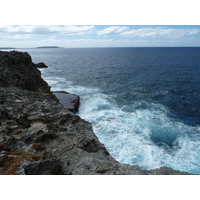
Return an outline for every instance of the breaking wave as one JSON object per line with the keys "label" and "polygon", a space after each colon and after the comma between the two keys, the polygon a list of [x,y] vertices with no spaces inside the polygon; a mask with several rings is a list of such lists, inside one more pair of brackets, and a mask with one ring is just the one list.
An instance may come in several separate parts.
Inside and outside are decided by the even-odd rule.
{"label": "breaking wave", "polygon": [[[151,103],[143,101],[134,102],[130,105],[120,106],[116,103],[112,95],[104,94],[100,89],[81,86],[76,86],[62,77],[50,76],[48,74],[55,74],[43,71],[44,78],[51,87],[52,91],[59,90],[65,90],[71,93],[78,94],[81,98],[81,103],[78,115],[82,118],[92,123],[93,128],[95,133],[99,139],[106,147],[112,156],[121,163],[126,163],[132,165],[138,165],[143,169],[154,169],[163,166],[171,167],[177,170],[185,171],[196,174],[200,174],[200,126],[190,126],[183,123],[170,117],[169,110],[163,105],[156,103]],[[127,107],[132,107],[131,112]]]}

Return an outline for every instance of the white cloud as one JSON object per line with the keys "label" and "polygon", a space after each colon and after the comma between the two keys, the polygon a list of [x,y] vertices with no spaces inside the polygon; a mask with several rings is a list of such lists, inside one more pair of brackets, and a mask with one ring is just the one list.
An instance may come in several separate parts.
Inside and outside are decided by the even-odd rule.
{"label": "white cloud", "polygon": [[[38,46],[46,46],[50,45],[64,47],[70,48],[75,47],[107,47],[112,46],[113,42],[114,44],[113,40],[105,39],[94,39],[83,38],[79,39],[72,39],[74,40],[66,39],[59,39],[61,40],[55,39],[48,39],[40,41],[40,45],[39,43]],[[35,46],[35,43],[34,44]]]}
{"label": "white cloud", "polygon": [[95,28],[95,26],[74,26],[56,25],[22,25],[18,26],[0,26],[0,35],[9,35],[13,37],[13,35],[20,35],[41,34],[41,35],[46,34],[55,34],[74,35],[82,35],[87,33],[88,34],[93,32]]}
{"label": "white cloud", "polygon": [[97,32],[98,35],[108,35],[112,34],[121,33],[125,31],[129,30],[129,28],[125,26],[126,27],[116,26],[111,26],[109,27]]}
{"label": "white cloud", "polygon": [[35,31],[37,33],[44,33],[42,32],[47,31],[49,33],[56,33],[68,35],[82,35],[87,33],[88,34],[93,32],[95,28],[95,26],[66,26],[62,25],[60,26],[49,26],[41,27],[45,30],[41,30],[37,28]]}
{"label": "white cloud", "polygon": [[120,35],[128,37],[160,37],[158,36],[164,37],[179,38],[185,36],[194,35],[200,32],[200,29],[181,29],[167,28],[163,28],[159,27],[155,28],[150,27],[148,28],[142,28],[134,30],[127,31],[120,34]]}

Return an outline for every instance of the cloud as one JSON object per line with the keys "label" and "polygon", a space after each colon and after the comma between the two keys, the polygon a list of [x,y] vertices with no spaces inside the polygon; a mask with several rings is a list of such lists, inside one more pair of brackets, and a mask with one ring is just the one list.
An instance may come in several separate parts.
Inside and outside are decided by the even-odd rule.
{"label": "cloud", "polygon": [[[47,34],[54,34],[73,35],[79,35],[88,34],[93,32],[95,28],[95,26],[74,26],[56,25],[51,25],[53,26],[47,25],[22,25],[18,26],[0,26],[0,35],[5,35],[13,37],[17,35],[22,35],[38,34],[42,35]],[[21,37],[23,36],[19,36]]]}
{"label": "cloud", "polygon": [[66,35],[81,35],[86,34],[93,33],[93,32],[95,28],[95,26],[52,26],[48,27],[49,32],[52,33],[58,33]]}
{"label": "cloud", "polygon": [[49,45],[64,47],[70,47],[68,48],[75,47],[105,47],[110,46],[113,42],[113,40],[107,39],[95,39],[81,38],[79,39],[72,39],[74,40],[66,39],[47,39],[40,41],[40,45],[48,46]]}
{"label": "cloud", "polygon": [[108,35],[112,34],[121,33],[130,29],[127,27],[115,26],[111,26],[109,27],[97,32],[97,35]]}
{"label": "cloud", "polygon": [[127,31],[120,34],[121,35],[127,37],[153,37],[151,38],[160,37],[165,37],[178,38],[186,36],[198,34],[200,31],[200,29],[183,29],[165,28],[158,27],[156,28],[149,27],[145,28],[142,28],[134,30]]}

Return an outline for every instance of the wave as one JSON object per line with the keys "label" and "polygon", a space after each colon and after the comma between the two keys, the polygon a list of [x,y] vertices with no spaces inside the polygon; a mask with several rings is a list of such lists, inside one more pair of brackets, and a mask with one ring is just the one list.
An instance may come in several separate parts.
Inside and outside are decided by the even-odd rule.
{"label": "wave", "polygon": [[[126,106],[120,106],[116,104],[112,95],[104,94],[100,89],[81,86],[74,86],[72,82],[66,81],[66,78],[49,76],[49,74],[44,74],[44,78],[52,88],[52,90],[65,90],[71,93],[75,93],[81,97],[81,103],[78,115],[82,118],[92,123],[93,128],[95,133],[99,139],[106,147],[113,157],[120,162],[132,165],[138,165],[143,169],[154,169],[163,166],[171,167],[177,170],[185,171],[196,174],[200,174],[200,126],[195,127],[186,125],[183,123],[170,118],[169,112],[167,108],[160,104],[141,102],[135,102],[130,105],[135,108],[128,112]],[[145,104],[144,108],[143,108],[137,104]]]}
{"label": "wave", "polygon": [[110,96],[105,95],[99,91],[88,95],[84,96],[81,108],[79,114],[81,117],[92,123],[94,130],[101,142],[105,144],[111,155],[117,160],[122,163],[133,165],[137,164],[144,169],[154,169],[163,166],[173,167],[174,169],[186,171],[194,173],[200,173],[200,165],[198,164],[200,160],[200,128],[188,126],[180,122],[175,121],[168,116],[168,110],[164,108],[164,106],[157,104],[152,104],[146,109],[139,109],[132,112],[126,112],[121,108],[114,104]]}

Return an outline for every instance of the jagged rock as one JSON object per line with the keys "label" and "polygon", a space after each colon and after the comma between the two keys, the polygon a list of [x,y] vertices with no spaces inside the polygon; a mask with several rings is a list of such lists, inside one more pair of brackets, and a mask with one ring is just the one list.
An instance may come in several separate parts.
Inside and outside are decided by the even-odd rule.
{"label": "jagged rock", "polygon": [[[94,133],[91,124],[65,108],[50,90],[46,82],[41,78],[41,74],[32,62],[30,57],[27,53],[15,52],[0,52],[0,68],[1,72],[0,77],[0,174],[75,174],[86,174],[107,175],[120,174],[118,175],[133,174],[189,174],[187,173],[178,171],[165,167],[153,170],[143,170],[137,165],[131,166],[126,164],[122,164],[116,161],[109,153],[105,147],[98,139]],[[32,84],[28,84],[30,79]]]}
{"label": "jagged rock", "polygon": [[54,91],[53,93],[59,100],[62,105],[67,109],[73,112],[74,113],[78,112],[79,107],[80,103],[80,97],[74,94],[69,93],[65,91]]}
{"label": "jagged rock", "polygon": [[33,62],[29,54],[24,52],[19,52],[15,51],[7,52],[0,51],[0,86],[5,87],[13,86],[28,90],[40,92],[49,92],[50,88],[46,82],[41,78],[41,73],[37,68]]}

